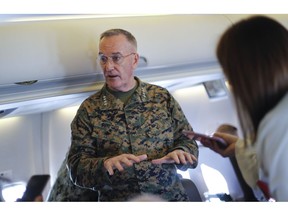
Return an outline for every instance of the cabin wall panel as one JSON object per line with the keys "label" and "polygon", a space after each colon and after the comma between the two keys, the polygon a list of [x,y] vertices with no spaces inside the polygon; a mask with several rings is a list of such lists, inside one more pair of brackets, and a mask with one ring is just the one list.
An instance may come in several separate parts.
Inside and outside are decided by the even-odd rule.
{"label": "cabin wall panel", "polygon": [[[57,110],[45,113],[44,114],[44,119],[43,123],[45,130],[43,133],[46,133],[46,137],[43,141],[44,145],[48,147],[46,150],[48,153],[48,162],[49,172],[51,176],[51,185],[53,184],[57,176],[57,173],[69,149],[71,142],[71,132],[70,125],[76,113],[78,106],[74,107],[70,107]],[[49,133],[44,132],[49,130]]]}
{"label": "cabin wall panel", "polygon": [[42,134],[41,127],[41,114],[34,114],[32,115],[22,116],[4,119],[0,119],[0,138],[0,171],[12,170],[12,181],[28,181],[32,174],[36,174],[43,173],[43,168],[41,138]]}

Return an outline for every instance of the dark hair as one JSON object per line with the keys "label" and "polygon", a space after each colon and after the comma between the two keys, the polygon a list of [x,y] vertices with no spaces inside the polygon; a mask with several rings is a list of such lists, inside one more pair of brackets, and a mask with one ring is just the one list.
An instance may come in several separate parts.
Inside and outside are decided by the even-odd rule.
{"label": "dark hair", "polygon": [[245,138],[250,138],[254,141],[261,119],[279,102],[286,93],[288,88],[288,32],[285,27],[271,18],[258,15],[240,21],[226,30],[220,39],[217,48],[217,57],[225,75],[232,89],[243,133]]}
{"label": "dark hair", "polygon": [[117,35],[124,35],[129,42],[137,49],[137,41],[135,37],[129,32],[123,29],[112,29],[108,30],[104,32],[100,35],[100,40],[104,38],[105,37],[109,37]]}

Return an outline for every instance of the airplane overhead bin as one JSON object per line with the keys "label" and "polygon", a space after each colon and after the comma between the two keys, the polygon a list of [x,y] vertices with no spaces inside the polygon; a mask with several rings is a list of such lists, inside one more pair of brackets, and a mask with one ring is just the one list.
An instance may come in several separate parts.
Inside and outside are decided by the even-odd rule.
{"label": "airplane overhead bin", "polygon": [[99,35],[104,31],[111,28],[123,28],[133,32],[138,42],[138,51],[141,56],[141,63],[136,71],[136,75],[150,82],[158,82],[164,85],[164,81],[169,80],[169,86],[174,85],[173,81],[178,80],[178,85],[191,77],[213,74],[221,77],[221,71],[215,57],[215,46],[220,35],[232,22],[224,15],[160,15],[158,16],[141,16],[79,19],[75,18],[67,20],[34,21],[26,22],[0,22],[0,118],[16,115],[27,114],[34,112],[42,112],[77,103],[99,89],[102,85],[104,80],[96,60],[98,51],[98,43]]}

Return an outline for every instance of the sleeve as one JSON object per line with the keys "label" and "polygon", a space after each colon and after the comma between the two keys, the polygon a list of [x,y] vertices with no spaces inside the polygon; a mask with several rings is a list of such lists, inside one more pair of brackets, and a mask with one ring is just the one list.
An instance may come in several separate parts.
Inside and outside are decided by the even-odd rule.
{"label": "sleeve", "polygon": [[259,179],[258,174],[258,164],[256,156],[256,149],[251,146],[245,147],[244,142],[242,139],[238,139],[235,145],[235,156],[242,174],[246,182],[251,188],[255,188],[256,186],[257,180]]}
{"label": "sleeve", "polygon": [[257,161],[256,149],[252,146],[245,147],[244,142],[242,139],[238,139],[235,145],[235,156],[241,172],[243,177],[246,182],[251,188],[255,196],[258,200],[259,201],[267,201],[267,200],[263,192],[259,187],[257,183],[259,179],[258,159]]}
{"label": "sleeve", "polygon": [[[84,188],[95,190],[99,190],[100,189],[110,182],[108,174],[104,168],[103,163],[106,158],[104,157],[97,157],[97,153],[95,148],[93,145],[94,140],[92,136],[93,127],[90,122],[88,113],[84,105],[81,105],[76,115],[71,124],[71,146],[68,155],[67,165],[69,172],[70,178],[74,184]],[[97,176],[97,178],[94,177]]]}
{"label": "sleeve", "polygon": [[265,117],[260,124],[257,136],[257,141],[256,145],[257,155],[261,169],[260,170],[260,179],[268,184],[271,196],[277,200],[275,201],[288,201],[288,188],[287,184],[288,174],[287,168],[288,158],[288,148],[287,144],[288,136],[288,117],[287,113],[288,101],[288,95],[284,101],[282,102],[268,114]]}
{"label": "sleeve", "polygon": [[[177,149],[181,149],[186,152],[188,152],[195,156],[198,161],[199,152],[198,145],[195,140],[190,139],[186,136],[182,134],[183,129],[184,130],[193,130],[191,125],[189,123],[179,104],[171,94],[170,108],[170,112],[173,120],[174,134],[175,139],[174,140],[174,147],[169,151],[171,152]],[[178,169],[185,171],[189,168],[196,168],[199,162],[195,162],[197,163],[184,165],[182,164],[176,165]]]}

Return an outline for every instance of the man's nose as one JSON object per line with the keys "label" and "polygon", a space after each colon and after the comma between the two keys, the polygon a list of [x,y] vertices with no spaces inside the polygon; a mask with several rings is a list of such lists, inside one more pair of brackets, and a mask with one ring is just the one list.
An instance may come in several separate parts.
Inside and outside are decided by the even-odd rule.
{"label": "man's nose", "polygon": [[108,59],[104,66],[106,69],[107,70],[114,68],[114,63],[112,59],[110,58],[108,58]]}

